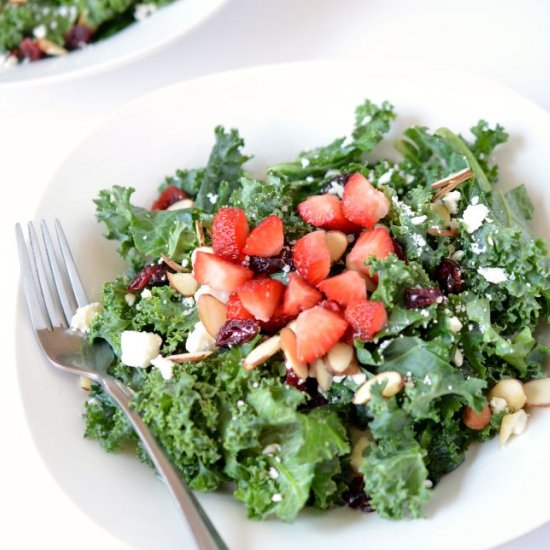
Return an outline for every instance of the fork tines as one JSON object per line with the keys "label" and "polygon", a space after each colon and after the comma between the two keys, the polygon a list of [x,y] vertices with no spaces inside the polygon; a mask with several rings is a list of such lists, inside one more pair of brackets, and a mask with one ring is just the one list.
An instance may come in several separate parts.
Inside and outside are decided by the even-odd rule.
{"label": "fork tines", "polygon": [[78,307],[86,305],[88,300],[82,284],[64,232],[60,222],[55,219],[55,230],[57,237],[58,251],[55,246],[46,222],[42,219],[40,226],[42,239],[40,244],[33,222],[28,222],[28,238],[29,246],[26,245],[22,228],[20,224],[16,224],[16,236],[21,267],[24,287],[32,322],[35,329],[50,329],[54,327],[68,327],[71,319]]}

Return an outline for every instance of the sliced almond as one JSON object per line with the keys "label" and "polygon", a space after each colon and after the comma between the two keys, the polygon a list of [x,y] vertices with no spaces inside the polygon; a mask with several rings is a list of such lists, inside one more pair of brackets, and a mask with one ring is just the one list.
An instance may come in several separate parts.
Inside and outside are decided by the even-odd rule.
{"label": "sliced almond", "polygon": [[328,371],[322,358],[318,358],[310,364],[310,376],[312,371],[314,371],[317,382],[320,389],[325,392],[329,390],[332,385],[333,377]]}
{"label": "sliced almond", "polygon": [[520,435],[525,431],[527,423],[528,417],[524,410],[520,409],[514,413],[505,415],[502,420],[499,435],[499,443],[503,446],[507,443],[512,435]]}
{"label": "sliced almond", "polygon": [[173,288],[184,296],[188,297],[193,296],[198,289],[199,285],[191,273],[167,273],[167,277],[170,284]]}
{"label": "sliced almond", "polygon": [[66,49],[46,39],[37,39],[36,42],[40,50],[47,55],[54,56],[61,56],[67,54],[68,52]]}
{"label": "sliced almond", "polygon": [[197,306],[199,317],[205,328],[212,338],[216,338],[217,335],[222,327],[226,323],[227,317],[227,308],[222,302],[213,296],[208,294],[202,294],[197,301]]}
{"label": "sliced almond", "polygon": [[449,237],[453,237],[457,236],[459,232],[458,229],[442,229],[435,227],[430,227],[427,231],[428,234],[435,236]]}
{"label": "sliced almond", "polygon": [[91,389],[92,384],[92,380],[86,377],[82,376],[80,376],[80,386],[82,390],[86,391],[90,391]]}
{"label": "sliced almond", "polygon": [[281,348],[281,339],[279,335],[275,335],[260,344],[250,352],[244,360],[243,365],[244,369],[248,371],[252,370],[266,361],[278,352]]}
{"label": "sliced almond", "polygon": [[308,368],[307,364],[299,361],[297,354],[296,335],[290,328],[286,327],[280,331],[281,345],[282,349],[288,364],[300,379],[305,380],[308,376]]}
{"label": "sliced almond", "polygon": [[166,357],[174,363],[180,364],[188,362],[197,362],[203,360],[213,353],[209,351],[207,352],[197,352],[177,354]]}
{"label": "sliced almond", "polygon": [[445,206],[441,204],[431,203],[430,206],[430,210],[438,215],[441,220],[443,227],[449,227],[451,222],[451,218],[450,214],[448,210]]}
{"label": "sliced almond", "polygon": [[161,257],[163,261],[166,265],[172,269],[177,272],[184,272],[185,270],[182,265],[181,265],[173,260],[167,256],[163,254],[162,253]]}
{"label": "sliced almond", "polygon": [[359,367],[359,364],[355,356],[350,364],[346,370],[343,374],[349,376],[354,376],[360,374],[362,372]]}
{"label": "sliced almond", "polygon": [[491,410],[488,404],[485,404],[481,412],[476,412],[468,406],[466,406],[463,417],[463,423],[469,428],[473,430],[481,430],[485,428],[489,423],[492,415]]}
{"label": "sliced almond", "polygon": [[540,378],[542,379],[531,380],[523,385],[526,396],[526,405],[529,407],[550,407],[550,378]]}
{"label": "sliced almond", "polygon": [[167,209],[167,210],[171,211],[185,209],[189,209],[194,207],[194,201],[190,199],[182,199],[170,205]]}
{"label": "sliced almond", "polygon": [[200,247],[204,246],[206,241],[205,242],[204,230],[202,225],[200,221],[199,220],[195,220],[195,231],[197,239],[197,241]]}
{"label": "sliced almond", "polygon": [[348,242],[347,237],[344,233],[340,231],[333,230],[326,232],[326,241],[328,249],[329,249],[330,259],[332,263],[337,262],[342,257],[348,246]]}
{"label": "sliced almond", "polygon": [[365,449],[371,442],[368,436],[363,435],[358,438],[353,447],[352,451],[350,455],[350,462],[352,467],[356,473],[359,473],[360,468],[363,462],[363,453]]}
{"label": "sliced almond", "polygon": [[343,375],[351,364],[355,354],[353,346],[343,342],[335,344],[325,357],[325,365],[330,374],[335,375]]}
{"label": "sliced almond", "polygon": [[524,386],[518,379],[503,379],[496,384],[490,391],[488,395],[488,400],[490,401],[494,398],[501,398],[505,400],[509,409],[513,412],[523,408],[526,402],[527,398]]}
{"label": "sliced almond", "polygon": [[391,397],[395,395],[403,388],[404,384],[403,378],[399,372],[393,371],[387,371],[378,374],[366,382],[358,388],[353,398],[353,404],[365,404],[371,399],[371,390],[374,385],[385,383],[385,386],[382,392],[383,397]]}
{"label": "sliced almond", "polygon": [[460,171],[452,174],[448,176],[431,184],[431,188],[435,190],[440,189],[446,189],[452,186],[452,189],[448,189],[446,192],[450,191],[458,185],[463,182],[471,178],[473,175],[472,169],[468,167]]}

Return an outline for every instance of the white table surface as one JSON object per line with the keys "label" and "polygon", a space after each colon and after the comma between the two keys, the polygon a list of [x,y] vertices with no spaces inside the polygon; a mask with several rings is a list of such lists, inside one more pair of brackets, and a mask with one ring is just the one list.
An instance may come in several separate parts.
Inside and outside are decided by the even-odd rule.
{"label": "white table surface", "polygon": [[[452,3],[430,0],[234,0],[210,20],[164,50],[114,71],[63,83],[0,89],[0,186],[4,194],[1,241],[6,252],[0,278],[4,295],[8,301],[8,313],[2,316],[3,375],[0,387],[1,450],[0,455],[0,547],[8,549],[31,548],[83,549],[92,548],[118,549],[126,547],[85,516],[62,492],[41,463],[28,432],[21,428],[23,414],[17,386],[13,343],[15,292],[19,275],[13,240],[13,223],[31,218],[43,189],[62,160],[81,139],[118,107],[138,96],[170,83],[210,73],[259,64],[352,56],[363,59],[410,58],[469,70],[506,84],[550,111],[550,3],[539,0],[464,0]],[[550,547],[550,523],[527,536],[503,546],[501,550],[536,550]]]}

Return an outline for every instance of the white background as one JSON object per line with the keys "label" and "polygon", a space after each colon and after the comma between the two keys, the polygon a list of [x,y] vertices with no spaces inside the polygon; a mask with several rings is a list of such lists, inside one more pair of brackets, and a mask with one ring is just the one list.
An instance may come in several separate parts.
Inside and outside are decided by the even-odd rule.
{"label": "white background", "polygon": [[[56,486],[39,459],[28,434],[17,420],[23,414],[19,401],[13,352],[13,312],[18,271],[13,244],[13,223],[31,218],[39,197],[59,163],[78,142],[116,108],[139,95],[174,82],[214,72],[260,64],[315,59],[356,56],[366,62],[388,58],[421,60],[472,71],[506,84],[550,111],[550,3],[543,0],[463,0],[452,3],[432,0],[233,0],[218,14],[185,37],[152,56],[112,72],[56,84],[0,88],[0,186],[3,196],[1,244],[5,252],[0,278],[8,309],[1,326],[3,355],[0,391],[1,452],[0,457],[0,547],[8,549],[31,548],[124,548],[121,544],[82,514]],[[509,550],[537,550],[550,545],[550,524],[502,549]],[[353,73],[342,86],[353,86]],[[411,541],[411,547],[421,547],[421,541]],[[84,473],[93,484],[93,472]]]}

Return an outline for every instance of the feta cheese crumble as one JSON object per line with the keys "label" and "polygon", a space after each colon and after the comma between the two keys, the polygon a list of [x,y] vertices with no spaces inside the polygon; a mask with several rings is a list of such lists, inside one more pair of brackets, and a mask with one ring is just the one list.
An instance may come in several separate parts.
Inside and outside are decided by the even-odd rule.
{"label": "feta cheese crumble", "polygon": [[73,316],[70,323],[71,329],[79,331],[86,334],[92,321],[103,309],[103,305],[97,301],[83,306],[79,307]]}
{"label": "feta cheese crumble", "polygon": [[209,200],[211,204],[216,204],[218,200],[218,195],[213,193],[207,193],[207,197]]}
{"label": "feta cheese crumble", "polygon": [[277,493],[273,495],[271,499],[274,502],[281,502],[283,497],[282,496],[280,493]]}
{"label": "feta cheese crumble", "polygon": [[277,443],[273,443],[268,445],[263,449],[262,454],[267,455],[272,455],[276,453],[281,451],[281,446]]}
{"label": "feta cheese crumble", "polygon": [[134,16],[135,20],[141,22],[152,15],[157,9],[156,5],[152,3],[143,3],[141,4],[137,4],[134,11]]}
{"label": "feta cheese crumble", "polygon": [[337,181],[333,180],[330,182],[330,186],[327,191],[328,194],[336,195],[340,198],[344,197],[343,196],[344,190],[344,185],[343,185]]}
{"label": "feta cheese crumble", "polygon": [[192,332],[188,336],[185,346],[188,352],[192,353],[197,352],[215,351],[216,347],[215,340],[206,330],[202,322],[199,321],[195,326]]}
{"label": "feta cheese crumble", "polygon": [[159,370],[164,380],[170,380],[173,375],[173,368],[175,364],[173,361],[160,355],[159,355],[151,360],[151,364]]}
{"label": "feta cheese crumble", "polygon": [[300,161],[303,169],[308,167],[310,163],[309,159],[306,158],[302,158]]}
{"label": "feta cheese crumble", "polygon": [[34,28],[33,33],[34,37],[37,39],[43,39],[45,38],[47,34],[47,30],[45,25],[43,24]]}
{"label": "feta cheese crumble", "polygon": [[427,220],[427,216],[425,215],[419,215],[421,216],[416,216],[412,218],[411,219],[411,223],[414,225],[419,225],[421,224]]}
{"label": "feta cheese crumble", "polygon": [[124,298],[127,305],[131,307],[135,304],[136,300],[136,295],[133,293],[129,292],[125,294]]}
{"label": "feta cheese crumble", "polygon": [[468,205],[463,214],[462,221],[464,225],[467,232],[472,233],[478,229],[486,218],[489,213],[489,209],[483,204],[474,203],[474,200],[472,200],[472,204]]}
{"label": "feta cheese crumble", "polygon": [[508,275],[506,271],[502,268],[498,267],[481,267],[476,271],[490,283],[498,284],[504,282],[508,279]]}
{"label": "feta cheese crumble", "polygon": [[453,360],[454,364],[458,367],[462,367],[464,360],[462,351],[458,348],[457,348],[455,352]]}
{"label": "feta cheese crumble", "polygon": [[463,325],[459,319],[455,316],[448,318],[448,324],[450,331],[454,333],[458,333],[462,329]]}
{"label": "feta cheese crumble", "polygon": [[141,298],[144,299],[148,299],[152,297],[152,293],[150,289],[145,288],[141,293]]}
{"label": "feta cheese crumble", "polygon": [[270,467],[269,472],[269,477],[274,480],[279,478],[279,473],[277,469],[273,467]]}
{"label": "feta cheese crumble", "polygon": [[442,202],[444,206],[450,214],[456,214],[458,210],[458,203],[461,199],[461,195],[460,191],[455,190],[448,193],[441,198],[441,202]]}
{"label": "feta cheese crumble", "polygon": [[144,368],[150,365],[153,359],[159,355],[160,348],[162,344],[162,338],[157,334],[148,332],[130,331],[123,331],[121,335],[121,347],[122,353],[121,360],[123,364],[132,367]]}
{"label": "feta cheese crumble", "polygon": [[507,411],[508,410],[508,406],[507,402],[504,398],[498,397],[494,397],[490,400],[489,404],[491,409],[494,414],[496,414]]}

